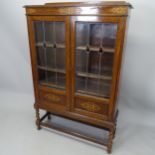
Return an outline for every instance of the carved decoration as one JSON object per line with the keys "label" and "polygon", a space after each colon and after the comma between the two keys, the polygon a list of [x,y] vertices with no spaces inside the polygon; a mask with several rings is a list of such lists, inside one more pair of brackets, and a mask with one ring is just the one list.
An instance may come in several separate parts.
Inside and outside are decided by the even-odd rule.
{"label": "carved decoration", "polygon": [[[60,14],[66,14],[70,15],[71,14],[75,14],[75,8],[69,7],[71,8],[59,8],[58,11]],[[80,13],[81,12],[81,8],[76,8],[76,13]]]}
{"label": "carved decoration", "polygon": [[[80,14],[102,14],[100,15],[107,14],[127,14],[127,12],[128,8],[126,7],[115,7],[109,8],[99,7],[95,6],[97,7],[76,7],[76,10],[75,7],[71,7],[57,8],[59,9],[55,8],[49,9],[51,8],[45,8],[44,10],[44,14],[57,14],[72,15],[77,14],[75,15]],[[28,14],[42,14],[43,10],[39,8],[29,8],[27,11]]]}
{"label": "carved decoration", "polygon": [[30,8],[28,11],[28,13],[36,13],[36,9]]}
{"label": "carved decoration", "polygon": [[69,14],[69,9],[67,8],[59,8],[58,11],[60,14]]}
{"label": "carved decoration", "polygon": [[95,112],[96,112],[100,110],[100,107],[94,103],[92,102],[83,102],[79,104],[81,105],[80,106],[84,109],[88,111]]}
{"label": "carved decoration", "polygon": [[119,14],[123,14],[127,13],[127,9],[124,7],[115,7],[111,9],[111,12],[114,13]]}
{"label": "carved decoration", "polygon": [[60,100],[61,100],[59,96],[52,94],[46,94],[43,98],[46,100],[56,102],[60,102]]}

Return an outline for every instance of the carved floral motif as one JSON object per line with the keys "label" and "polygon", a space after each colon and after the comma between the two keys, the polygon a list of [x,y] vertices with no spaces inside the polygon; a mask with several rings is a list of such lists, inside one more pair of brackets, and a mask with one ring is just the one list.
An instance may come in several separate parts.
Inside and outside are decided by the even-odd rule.
{"label": "carved floral motif", "polygon": [[127,11],[127,9],[123,7],[114,7],[116,8],[112,8],[111,11],[112,13],[121,14],[125,14]]}
{"label": "carved floral motif", "polygon": [[47,100],[55,102],[59,102],[60,101],[60,97],[56,95],[52,94],[46,94],[44,97],[45,100]]}
{"label": "carved floral motif", "polygon": [[83,102],[79,104],[81,105],[80,106],[84,109],[88,111],[95,112],[96,112],[100,110],[100,107],[94,103],[92,102]]}

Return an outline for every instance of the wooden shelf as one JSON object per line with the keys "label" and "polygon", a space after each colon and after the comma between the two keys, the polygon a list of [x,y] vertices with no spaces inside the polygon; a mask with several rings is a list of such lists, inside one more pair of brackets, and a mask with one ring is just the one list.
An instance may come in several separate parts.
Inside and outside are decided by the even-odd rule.
{"label": "wooden shelf", "polygon": [[42,47],[43,46],[43,42],[39,42],[35,44],[37,47]]}
{"label": "wooden shelf", "polygon": [[112,77],[111,76],[107,76],[95,74],[90,73],[80,72],[79,71],[75,73],[78,74],[76,75],[83,77],[93,78],[97,79],[108,80],[112,80]]}
{"label": "wooden shelf", "polygon": [[[76,93],[80,93],[88,95],[90,95],[98,97],[109,98],[110,94],[109,88],[111,85],[108,81],[106,82],[102,82],[102,84],[99,83],[98,80],[89,81],[88,79],[87,84],[86,86],[86,81],[87,79],[82,80],[78,79],[77,81],[76,79]],[[102,86],[102,90],[101,88]]]}
{"label": "wooden shelf", "polygon": [[[54,48],[54,44],[47,42],[45,42],[46,47],[49,47]],[[65,48],[65,45],[64,44],[60,44],[56,43],[56,48]],[[44,43],[43,42],[40,42],[36,43],[36,46],[39,47],[43,47],[44,45]]]}
{"label": "wooden shelf", "polygon": [[47,122],[43,122],[39,123],[41,124],[41,126],[53,129],[54,130],[65,133],[66,134],[70,134],[70,135],[85,139],[86,140],[91,141],[95,143],[97,143],[101,145],[107,146],[107,139],[105,138],[103,138],[103,140],[95,138],[96,137],[91,137],[91,135],[87,135],[84,133],[79,132],[81,131],[77,131],[74,129],[72,129],[68,127],[63,127],[62,125],[56,124],[52,122],[46,121]]}
{"label": "wooden shelf", "polygon": [[58,69],[46,67],[42,66],[38,66],[38,68],[43,70],[50,71],[54,72],[61,73],[65,74],[66,73],[65,70],[61,69]]}
{"label": "wooden shelf", "polygon": [[61,86],[53,83],[51,82],[42,81],[38,82],[42,85],[43,85],[53,88],[59,89],[63,89],[64,91],[65,87],[66,86]]}
{"label": "wooden shelf", "polygon": [[100,93],[91,92],[83,90],[77,90],[77,93],[82,93],[83,94],[90,95],[98,97],[107,98],[105,99],[109,98],[109,95],[105,95],[103,92],[102,94]]}
{"label": "wooden shelf", "polygon": [[[105,52],[110,53],[114,53],[115,51],[115,49],[114,48],[106,47],[102,47],[102,51]],[[94,51],[99,52],[100,51],[100,47],[90,46],[89,45],[89,49],[90,51]],[[82,50],[86,51],[87,50],[87,46],[79,46],[75,49],[80,50]]]}

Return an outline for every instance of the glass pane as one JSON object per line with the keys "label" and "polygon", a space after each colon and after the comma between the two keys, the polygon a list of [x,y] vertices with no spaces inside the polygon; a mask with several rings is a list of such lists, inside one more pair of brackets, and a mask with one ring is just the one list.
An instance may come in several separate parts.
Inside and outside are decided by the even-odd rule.
{"label": "glass pane", "polygon": [[49,84],[51,84],[56,85],[57,81],[56,80],[56,76],[57,76],[55,72],[53,72],[47,71],[47,80]]}
{"label": "glass pane", "polygon": [[110,95],[110,87],[111,81],[104,80],[92,78],[83,77],[77,76],[76,81],[76,88],[77,92],[86,94],[91,95],[103,97],[108,98],[106,97]]}
{"label": "glass pane", "polygon": [[90,45],[93,46],[100,46],[102,43],[102,34],[103,36],[102,31],[102,27],[103,29],[102,25],[104,24],[97,23],[95,24],[90,24]]}
{"label": "glass pane", "polygon": [[65,49],[61,48],[58,48],[56,49],[57,57],[56,56],[57,60],[56,65],[58,69],[62,69],[65,70]]}
{"label": "glass pane", "polygon": [[56,22],[55,25],[55,42],[59,44],[65,44],[65,27],[64,23],[60,22]]}
{"label": "glass pane", "polygon": [[89,44],[89,39],[88,37],[89,33],[88,35],[89,31],[88,32],[89,28],[88,26],[90,26],[86,23],[82,23],[78,22],[76,25],[76,40],[77,46],[87,46],[85,45]]}
{"label": "glass pane", "polygon": [[65,26],[63,22],[45,22],[45,35],[46,33],[45,38],[46,42],[49,43],[53,44],[54,43],[61,44],[65,44]]}
{"label": "glass pane", "polygon": [[91,51],[89,55],[89,61],[88,68],[88,72],[91,73],[98,74],[99,72],[99,64],[100,54],[99,56],[98,52]]}
{"label": "glass pane", "polygon": [[65,75],[61,73],[53,72],[49,71],[48,70],[47,75],[48,84],[56,88],[59,88],[64,89],[65,85]]}
{"label": "glass pane", "polygon": [[43,29],[43,22],[37,21],[36,21],[34,25],[35,35],[35,37],[36,43],[43,42],[44,38]]}
{"label": "glass pane", "polygon": [[86,52],[84,52],[81,50],[77,50],[76,55],[76,63],[77,61],[76,65],[76,69],[77,71],[86,72],[86,55],[87,57]]}
{"label": "glass pane", "polygon": [[101,75],[105,75],[110,76],[112,75],[112,70],[113,64],[114,54],[112,53],[104,53],[102,54],[101,63]]}
{"label": "glass pane", "polygon": [[40,69],[38,70],[39,74],[39,81],[43,81],[42,82],[44,81],[45,83],[46,79],[46,74],[45,70]]}
{"label": "glass pane", "polygon": [[37,49],[37,55],[38,65],[43,66],[45,66],[46,62],[45,64],[45,52],[43,47],[36,47]]}
{"label": "glass pane", "polygon": [[56,68],[56,58],[55,57],[56,53],[55,49],[51,48],[46,48],[47,60],[47,67],[52,68]]}
{"label": "glass pane", "polygon": [[65,87],[65,75],[61,73],[58,73],[57,76],[57,84],[60,86]]}
{"label": "glass pane", "polygon": [[100,80],[100,79],[97,80],[93,78],[88,78],[88,86],[87,90],[89,94],[95,95],[99,94],[97,95],[100,96],[106,97],[110,95],[110,83],[106,83],[109,81]]}
{"label": "glass pane", "polygon": [[45,40],[47,43],[51,43],[51,45],[54,41],[54,33],[53,24],[54,26],[53,22],[44,22],[45,24],[45,32],[46,36],[45,34]]}
{"label": "glass pane", "polygon": [[64,22],[60,22],[34,21],[35,41],[36,45],[38,69],[39,83],[50,87],[61,89],[65,89],[66,82],[65,61],[65,26]]}
{"label": "glass pane", "polygon": [[105,47],[109,47],[114,48],[115,47],[115,43],[117,30],[117,24],[112,24],[108,23],[110,24],[104,24],[103,27],[103,36],[102,45]]}
{"label": "glass pane", "polygon": [[46,53],[47,51],[47,66],[48,68],[59,69],[65,70],[65,50],[60,48],[55,49],[53,48],[47,48]]}
{"label": "glass pane", "polygon": [[84,77],[77,76],[76,79],[76,90],[78,91],[83,90],[84,91],[85,90],[85,86],[86,78]]}
{"label": "glass pane", "polygon": [[110,97],[111,88],[112,80],[112,72],[114,57],[115,48],[115,44],[117,29],[117,24],[111,23],[95,23],[87,22],[89,23],[81,22],[76,22],[76,91],[79,92],[92,95],[97,96],[108,98]]}

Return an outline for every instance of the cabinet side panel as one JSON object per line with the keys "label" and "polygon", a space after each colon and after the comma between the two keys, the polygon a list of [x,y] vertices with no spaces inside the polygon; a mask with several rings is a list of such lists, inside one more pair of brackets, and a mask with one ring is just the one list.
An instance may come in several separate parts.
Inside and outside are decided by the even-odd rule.
{"label": "cabinet side panel", "polygon": [[30,16],[27,16],[27,24],[28,28],[29,44],[30,49],[31,63],[32,70],[33,82],[34,88],[35,98],[35,102],[37,102],[39,98],[37,83],[38,79],[36,67],[36,53],[33,51],[35,51],[34,46],[34,41],[33,43],[34,38],[33,34],[34,34],[33,30],[32,21]]}
{"label": "cabinet side panel", "polygon": [[115,61],[114,63],[115,65],[113,73],[114,78],[113,83],[111,104],[109,105],[111,105],[109,109],[109,119],[112,121],[114,121],[116,109],[117,107],[117,99],[119,87],[119,82],[121,66],[122,56],[123,51],[124,39],[126,27],[126,17],[120,17],[120,20],[118,28],[118,34],[116,46],[117,46],[116,49],[117,51],[115,57]]}

